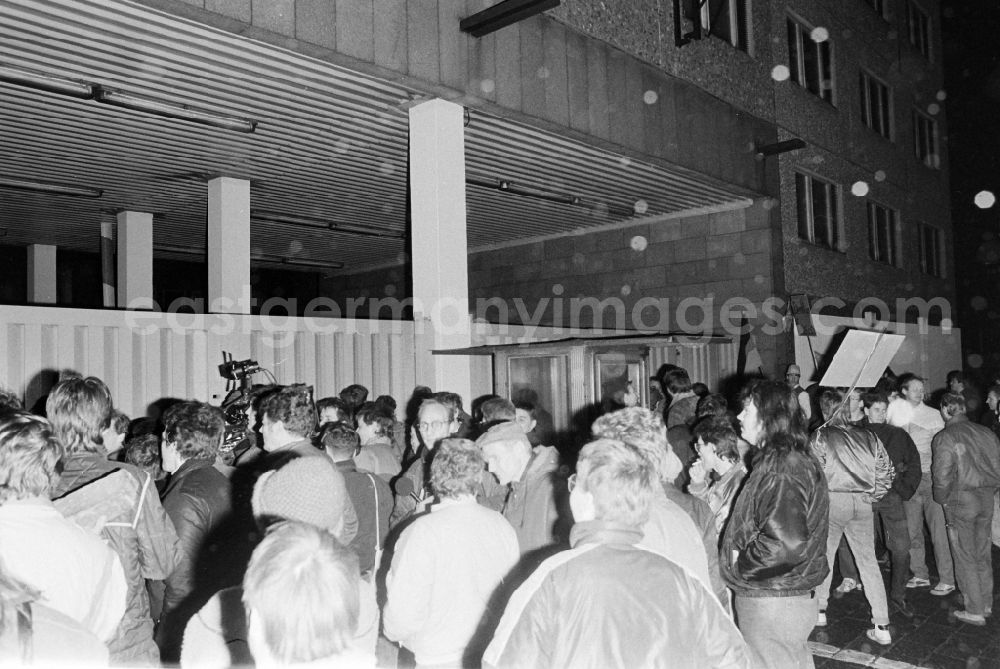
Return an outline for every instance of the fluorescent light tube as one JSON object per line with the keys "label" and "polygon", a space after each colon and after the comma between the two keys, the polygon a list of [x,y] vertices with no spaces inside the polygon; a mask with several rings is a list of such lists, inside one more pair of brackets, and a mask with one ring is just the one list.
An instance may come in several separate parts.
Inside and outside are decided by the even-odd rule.
{"label": "fluorescent light tube", "polygon": [[153,114],[168,118],[178,119],[245,133],[253,133],[257,125],[257,121],[243,118],[221,115],[193,108],[183,105],[169,103],[101,86],[94,86],[94,97],[98,102],[114,106]]}

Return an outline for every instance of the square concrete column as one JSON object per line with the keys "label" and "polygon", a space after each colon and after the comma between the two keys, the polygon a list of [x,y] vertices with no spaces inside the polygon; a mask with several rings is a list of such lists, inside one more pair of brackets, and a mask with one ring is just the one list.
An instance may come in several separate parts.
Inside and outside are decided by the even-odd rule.
{"label": "square concrete column", "polygon": [[32,244],[27,247],[27,294],[28,302],[40,304],[57,304],[57,247],[53,245]]}
{"label": "square concrete column", "polygon": [[115,274],[114,225],[109,221],[101,222],[100,252],[102,273],[102,306],[109,308],[114,308],[116,288],[115,281]]}
{"label": "square concrete column", "polygon": [[208,276],[208,312],[213,313],[250,314],[250,296],[250,180],[227,177],[218,177],[208,181],[208,241],[207,254]]}
{"label": "square concrete column", "polygon": [[119,308],[138,309],[153,309],[153,214],[133,211],[124,211],[117,214],[117,302]]}
{"label": "square concrete column", "polygon": [[431,378],[418,378],[418,382],[430,385],[436,392],[445,390],[460,393],[467,403],[471,402],[471,366],[467,356],[432,356],[431,350],[468,347],[470,343],[469,286],[466,216],[464,137],[464,111],[462,106],[436,98],[409,109],[409,172],[411,211],[411,255],[415,326],[424,328],[424,336],[418,338],[417,373]]}

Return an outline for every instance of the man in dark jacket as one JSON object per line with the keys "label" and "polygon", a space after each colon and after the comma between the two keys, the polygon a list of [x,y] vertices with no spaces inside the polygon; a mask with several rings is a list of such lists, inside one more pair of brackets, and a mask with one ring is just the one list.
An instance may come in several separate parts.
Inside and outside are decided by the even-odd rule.
{"label": "man in dark jacket", "polygon": [[946,426],[933,439],[932,491],[934,500],[944,506],[952,552],[954,557],[956,577],[964,598],[965,610],[955,612],[955,617],[961,621],[980,626],[985,625],[985,617],[992,614],[993,581],[991,555],[991,527],[994,510],[994,497],[1000,484],[1000,442],[989,429],[968,420],[963,396],[956,393],[947,393],[942,397],[940,410]]}
{"label": "man in dark jacket", "polygon": [[231,515],[231,493],[229,481],[214,465],[225,427],[223,415],[218,408],[199,402],[182,402],[169,408],[163,417],[164,429],[161,451],[164,470],[172,475],[162,498],[163,506],[177,531],[183,556],[165,582],[163,608],[157,636],[162,662],[179,662],[181,637],[188,619],[215,592],[238,582],[237,565],[220,565],[238,546],[223,544],[222,528]]}
{"label": "man in dark jacket", "polygon": [[[810,447],[822,464],[828,485],[830,501],[829,528],[827,547],[828,562],[832,564],[842,537],[846,538],[855,558],[872,612],[873,629],[868,631],[868,637],[883,646],[891,643],[887,600],[882,577],[875,555],[872,504],[884,497],[892,483],[892,465],[883,445],[871,431],[849,424],[848,399],[837,390],[827,390],[821,395],[820,406],[826,424],[813,434]],[[817,625],[826,625],[825,612],[833,573],[827,575],[818,593],[820,610]]]}
{"label": "man in dark jacket", "polygon": [[263,439],[263,447],[268,455],[262,459],[265,470],[277,469],[289,460],[298,457],[322,457],[324,452],[314,446],[310,439],[317,425],[317,418],[309,389],[304,386],[288,386],[267,396],[260,405],[261,423],[260,432]]}
{"label": "man in dark jacket", "polygon": [[575,521],[571,534],[571,549],[549,558],[513,595],[483,658],[485,667],[589,667],[714,668],[750,667],[751,658],[747,647],[733,623],[708,588],[687,571],[657,553],[638,547],[650,504],[659,481],[654,465],[638,450],[621,442],[602,439],[586,445],[581,451],[575,476],[570,479],[570,503]]}
{"label": "man in dark jacket", "polygon": [[[921,474],[919,454],[913,441],[905,430],[886,423],[887,397],[880,393],[869,393],[864,396],[865,416],[863,426],[879,438],[890,458],[895,473],[890,490],[884,497],[873,504],[873,509],[880,521],[885,533],[885,543],[890,555],[891,565],[890,607],[907,618],[912,618],[913,614],[906,602],[906,583],[909,577],[909,548],[911,542],[903,502],[911,498],[920,484]],[[842,560],[841,571],[845,572],[845,565]]]}
{"label": "man in dark jacket", "polygon": [[348,546],[358,554],[360,570],[363,577],[368,578],[375,566],[376,553],[384,544],[388,530],[393,504],[392,494],[388,484],[380,477],[370,472],[360,472],[353,459],[360,448],[359,435],[348,425],[342,422],[326,423],[321,430],[318,441],[344,478],[347,491],[358,517],[357,535]]}
{"label": "man in dark jacket", "polygon": [[829,509],[828,487],[819,462],[808,452],[804,418],[790,388],[782,382],[766,381],[755,384],[739,417],[743,438],[758,449],[753,467],[732,509],[719,552],[723,576],[735,593],[734,602],[742,633],[764,668],[810,667],[812,658],[807,640],[817,618],[815,590],[829,573],[826,555]]}

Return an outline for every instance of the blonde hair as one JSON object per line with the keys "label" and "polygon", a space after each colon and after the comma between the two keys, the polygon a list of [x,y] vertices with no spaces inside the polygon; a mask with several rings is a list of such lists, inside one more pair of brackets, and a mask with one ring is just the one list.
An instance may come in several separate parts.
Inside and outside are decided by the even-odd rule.
{"label": "blonde hair", "polygon": [[23,412],[7,415],[0,423],[0,506],[11,500],[37,496],[46,497],[58,478],[57,464],[63,454],[63,449],[55,438],[47,421]]}
{"label": "blonde hair", "polygon": [[594,438],[622,441],[636,449],[651,462],[659,481],[672,481],[683,470],[683,465],[672,451],[667,440],[665,423],[661,415],[648,409],[640,407],[629,407],[603,415],[595,420],[591,428]]}
{"label": "blonde hair", "polygon": [[243,583],[243,602],[248,615],[259,619],[264,643],[269,654],[279,664],[303,663],[339,655],[348,647],[357,630],[359,610],[359,575],[358,560],[354,553],[339,543],[329,532],[305,523],[286,521],[271,527],[267,535],[253,552]]}
{"label": "blonde hair", "polygon": [[[653,487],[657,480],[654,466],[644,454],[631,445],[611,439],[599,439],[584,446],[580,453],[577,468],[578,484],[582,490],[593,495],[596,519],[626,524],[630,526],[641,527],[648,520],[649,508],[653,495]],[[586,464],[583,472],[584,476],[580,476],[582,464]]]}

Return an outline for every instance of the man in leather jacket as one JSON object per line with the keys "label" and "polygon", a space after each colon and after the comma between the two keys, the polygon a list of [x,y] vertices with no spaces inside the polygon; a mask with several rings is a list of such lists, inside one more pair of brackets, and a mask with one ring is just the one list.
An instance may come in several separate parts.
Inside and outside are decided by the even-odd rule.
{"label": "man in leather jacket", "polygon": [[165,582],[163,612],[156,636],[163,662],[179,661],[180,641],[188,618],[203,605],[210,595],[231,583],[226,582],[227,575],[235,582],[240,574],[235,564],[225,569],[224,557],[233,553],[236,546],[228,545],[222,550],[212,550],[210,545],[219,543],[222,524],[231,518],[231,493],[229,481],[214,465],[225,428],[224,417],[218,408],[199,402],[182,402],[171,407],[164,415],[164,436],[161,451],[164,469],[172,475],[162,498],[163,506],[174,525],[180,541],[182,558]]}
{"label": "man in leather jacket", "polygon": [[944,506],[956,577],[964,598],[965,610],[955,612],[955,617],[964,622],[980,626],[985,625],[985,617],[992,614],[993,581],[990,538],[995,495],[1000,483],[1000,440],[988,429],[967,419],[964,397],[956,393],[947,393],[942,398],[940,411],[946,426],[933,439],[932,491],[934,500]]}
{"label": "man in leather jacket", "polygon": [[[848,423],[848,411],[846,397],[836,390],[827,390],[820,396],[821,411],[827,423],[813,434],[810,447],[822,464],[830,492],[829,533],[827,543],[827,561],[833,564],[841,538],[845,536],[854,555],[872,612],[874,628],[868,631],[869,638],[884,646],[891,643],[887,600],[884,585],[875,554],[872,504],[883,498],[892,484],[893,472],[891,461],[882,443],[874,433]],[[832,571],[825,579],[819,591],[819,626],[826,625],[825,613],[832,576]]]}

